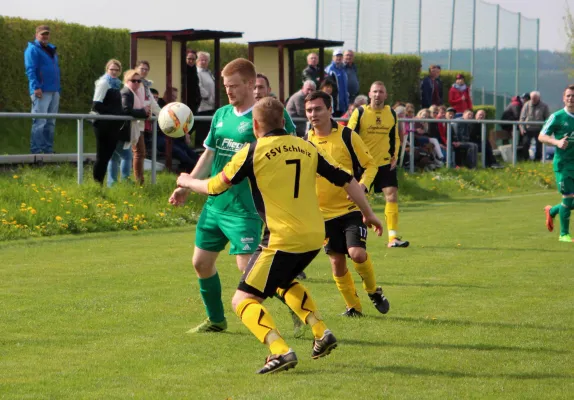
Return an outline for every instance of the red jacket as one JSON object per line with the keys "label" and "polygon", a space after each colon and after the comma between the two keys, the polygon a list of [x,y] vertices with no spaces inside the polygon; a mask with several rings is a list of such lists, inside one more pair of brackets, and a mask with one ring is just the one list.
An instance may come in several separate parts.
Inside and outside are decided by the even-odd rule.
{"label": "red jacket", "polygon": [[[468,109],[472,109],[473,105],[469,93],[468,85],[464,91],[461,91],[452,86],[449,91],[449,102],[450,106],[454,108],[457,113],[462,113]],[[464,100],[462,99],[463,95],[465,98]]]}

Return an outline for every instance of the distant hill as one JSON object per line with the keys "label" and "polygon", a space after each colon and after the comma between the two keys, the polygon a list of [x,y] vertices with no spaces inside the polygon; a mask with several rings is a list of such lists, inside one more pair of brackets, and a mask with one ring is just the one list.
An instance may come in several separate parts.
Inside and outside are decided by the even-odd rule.
{"label": "distant hill", "polygon": [[[539,52],[539,66],[538,85],[544,101],[555,111],[563,106],[561,99],[564,88],[569,82],[567,70],[570,62],[567,53],[552,52],[544,50]],[[483,87],[489,92],[493,92],[494,78],[494,49],[476,49],[475,54],[475,72],[473,84],[473,88],[478,90]],[[505,92],[510,96],[516,95],[515,86],[516,49],[501,49],[498,53],[498,93],[502,94]],[[534,90],[535,59],[536,52],[532,50],[522,50],[520,56],[519,93],[528,92]],[[440,50],[442,51],[426,52],[421,53],[423,69],[427,69],[430,64],[439,64],[445,70],[448,65],[448,50]],[[470,50],[453,50],[452,59],[452,69],[465,70],[470,71]]]}

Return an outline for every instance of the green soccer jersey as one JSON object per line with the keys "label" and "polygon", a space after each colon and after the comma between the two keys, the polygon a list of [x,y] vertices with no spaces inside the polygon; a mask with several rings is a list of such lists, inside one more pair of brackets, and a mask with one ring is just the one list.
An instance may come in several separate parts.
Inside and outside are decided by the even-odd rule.
{"label": "green soccer jersey", "polygon": [[556,148],[553,163],[555,171],[567,171],[574,172],[574,114],[569,113],[565,108],[552,114],[542,128],[541,133],[549,136],[554,135],[555,139],[560,140],[566,136],[569,145],[564,149]]}
{"label": "green soccer jersey", "polygon": [[[246,144],[256,140],[253,132],[252,119],[252,108],[241,114],[237,113],[232,105],[227,105],[217,110],[213,118],[210,131],[204,143],[204,147],[215,152],[214,160],[212,165],[211,176],[216,176],[238,151]],[[205,204],[208,209],[242,217],[260,218],[255,209],[248,181],[244,179],[242,183],[234,186],[224,193],[218,196],[210,196]],[[286,111],[284,109],[285,127],[286,131],[292,135],[295,131],[295,126]]]}

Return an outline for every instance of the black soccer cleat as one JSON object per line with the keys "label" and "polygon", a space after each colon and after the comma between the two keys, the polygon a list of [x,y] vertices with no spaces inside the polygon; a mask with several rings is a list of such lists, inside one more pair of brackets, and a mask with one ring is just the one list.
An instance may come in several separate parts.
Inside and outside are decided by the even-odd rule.
{"label": "black soccer cleat", "polygon": [[335,337],[329,329],[326,329],[323,336],[319,339],[315,339],[313,345],[312,358],[317,359],[326,356],[331,353],[331,351],[337,347],[337,341]]}
{"label": "black soccer cleat", "polygon": [[266,358],[266,362],[264,366],[256,373],[261,374],[273,373],[287,370],[295,367],[298,362],[297,357],[293,350],[289,349],[287,353],[275,355],[271,355]]}
{"label": "black soccer cleat", "polygon": [[390,308],[390,304],[386,297],[385,296],[381,287],[377,287],[375,292],[372,294],[368,295],[375,307],[380,313],[384,314],[388,313],[388,312]]}
{"label": "black soccer cleat", "polygon": [[358,311],[354,308],[347,308],[345,312],[341,314],[342,316],[354,318],[361,317],[363,317],[363,314],[359,311]]}

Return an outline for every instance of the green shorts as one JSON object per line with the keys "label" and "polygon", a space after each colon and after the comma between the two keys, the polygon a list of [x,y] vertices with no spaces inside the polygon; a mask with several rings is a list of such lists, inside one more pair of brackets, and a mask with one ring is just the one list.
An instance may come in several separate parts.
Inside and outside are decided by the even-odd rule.
{"label": "green shorts", "polygon": [[262,222],[259,218],[244,218],[233,215],[233,216],[204,208],[197,223],[195,245],[200,249],[213,252],[218,252],[223,251],[228,242],[231,242],[229,254],[233,255],[242,254],[251,254],[255,252],[261,240]]}
{"label": "green shorts", "polygon": [[558,191],[563,195],[569,195],[574,194],[574,171],[555,171],[555,174]]}

